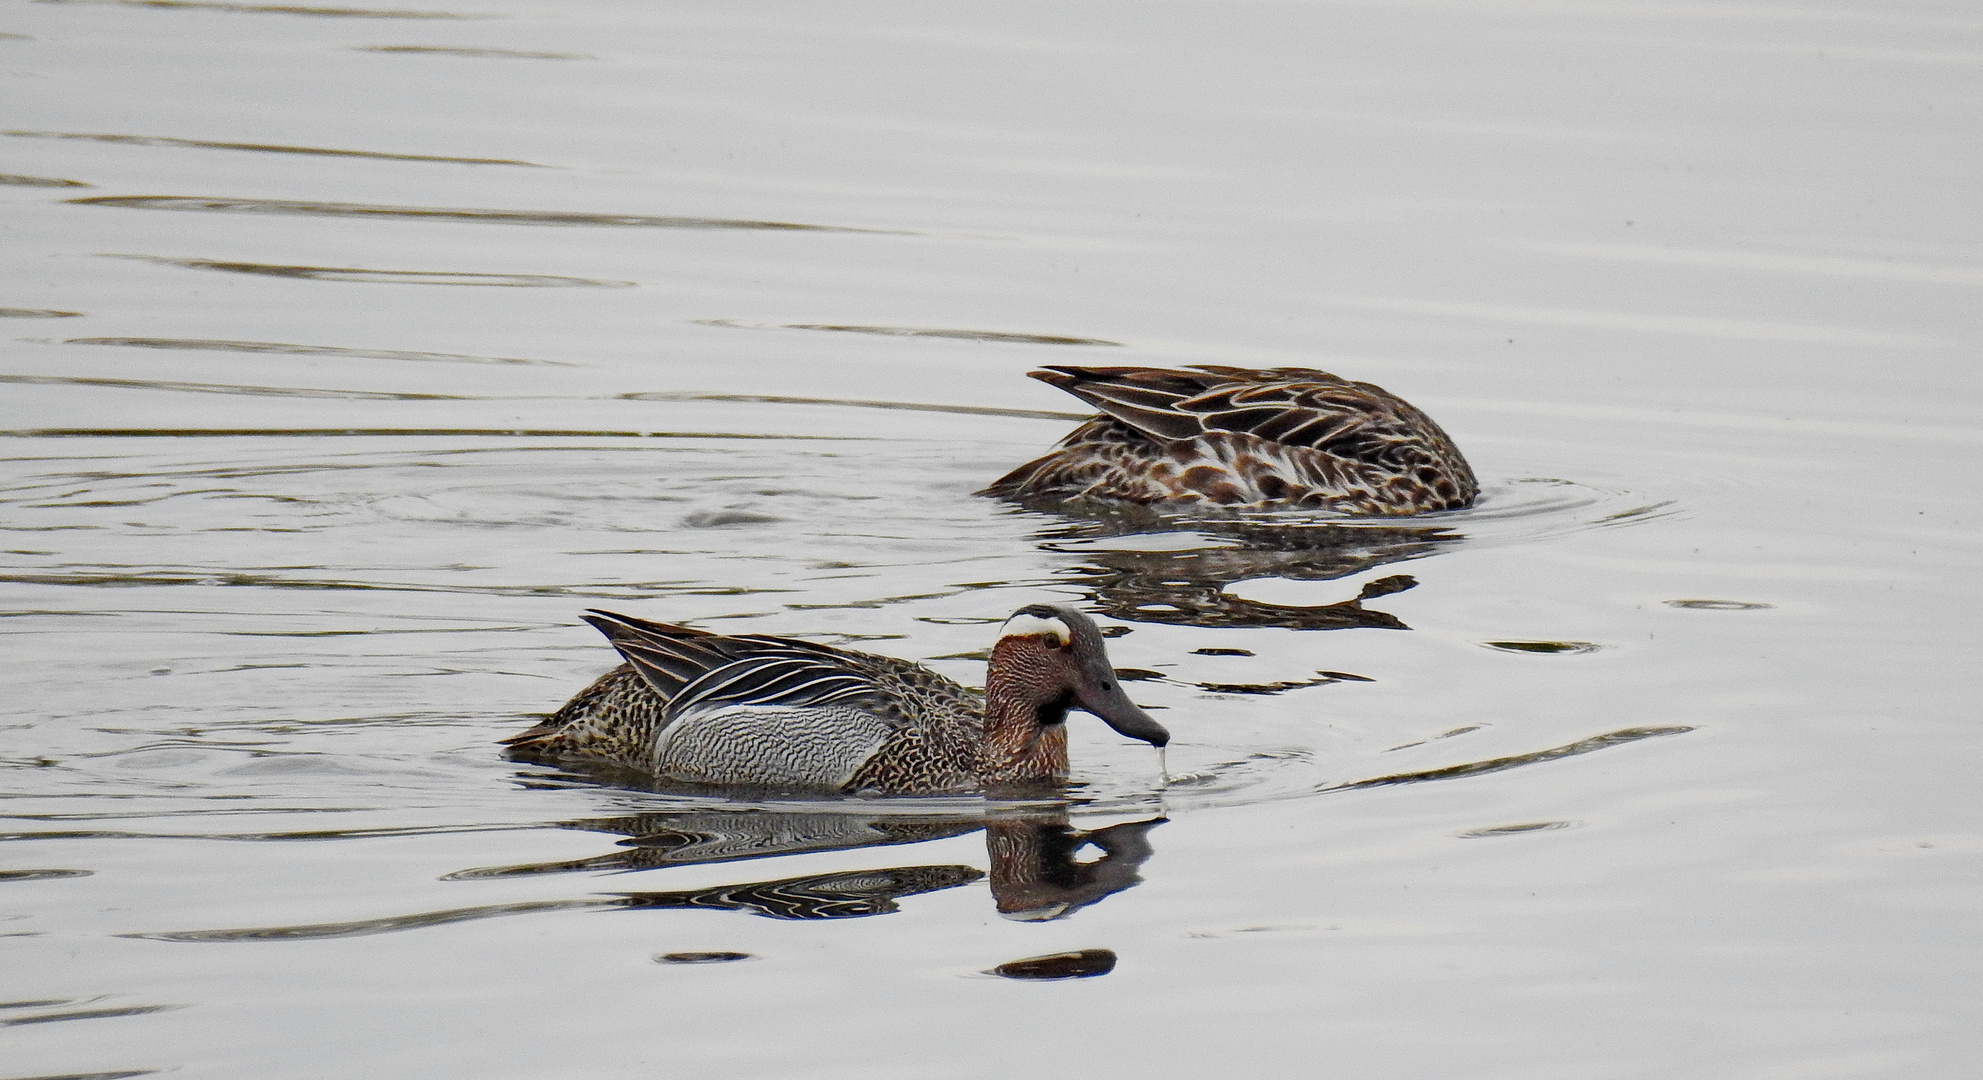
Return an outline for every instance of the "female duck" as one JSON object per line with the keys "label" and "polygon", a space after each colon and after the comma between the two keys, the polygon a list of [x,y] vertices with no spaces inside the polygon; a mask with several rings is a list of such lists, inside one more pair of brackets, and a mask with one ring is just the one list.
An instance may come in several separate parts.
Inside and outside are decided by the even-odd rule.
{"label": "female duck", "polygon": [[1304,368],[1248,369],[1198,364],[1190,369],[1051,367],[1030,376],[1067,391],[1102,411],[1067,436],[1052,453],[1015,470],[979,493],[1021,500],[1086,498],[1134,503],[1209,503],[1230,506],[1301,506],[1359,515],[1403,516],[1468,507],[1479,492],[1474,473],[1445,432],[1419,409],[1375,386]]}
{"label": "female duck", "polygon": [[676,781],[894,794],[934,794],[976,790],[987,786],[1062,781],[1069,771],[1064,717],[1071,706],[1094,713],[1121,734],[1163,747],[1169,733],[1129,700],[1116,679],[1095,623],[1069,605],[1023,607],[1007,621],[990,655],[986,689],[981,695],[908,661],[765,635],[726,636],[597,610],[585,620],[605,634],[626,661],[535,727],[504,741],[517,755],[533,759],[598,758]]}

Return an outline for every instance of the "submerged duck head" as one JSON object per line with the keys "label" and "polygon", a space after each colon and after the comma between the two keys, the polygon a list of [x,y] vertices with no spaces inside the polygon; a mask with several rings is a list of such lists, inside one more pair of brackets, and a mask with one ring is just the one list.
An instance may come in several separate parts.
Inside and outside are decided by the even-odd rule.
{"label": "submerged duck head", "polygon": [[1006,621],[990,656],[985,697],[985,727],[979,773],[986,782],[1035,780],[1065,777],[1068,767],[1064,721],[1070,708],[1079,708],[1098,717],[1119,733],[1163,748],[1170,734],[1126,696],[1110,664],[1100,630],[1088,616],[1067,604],[1035,604],[1020,609]]}

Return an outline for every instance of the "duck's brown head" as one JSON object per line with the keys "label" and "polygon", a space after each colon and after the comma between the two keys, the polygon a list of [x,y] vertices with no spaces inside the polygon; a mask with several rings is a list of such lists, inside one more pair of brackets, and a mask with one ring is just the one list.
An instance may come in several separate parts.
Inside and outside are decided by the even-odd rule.
{"label": "duck's brown head", "polygon": [[1110,664],[1099,629],[1089,617],[1067,604],[1035,604],[1019,609],[1005,624],[991,654],[987,685],[987,724],[985,734],[988,772],[998,779],[1042,778],[1067,772],[1064,723],[1069,708],[1079,708],[1094,714],[1119,733],[1161,747],[1169,743],[1169,733],[1126,696]]}

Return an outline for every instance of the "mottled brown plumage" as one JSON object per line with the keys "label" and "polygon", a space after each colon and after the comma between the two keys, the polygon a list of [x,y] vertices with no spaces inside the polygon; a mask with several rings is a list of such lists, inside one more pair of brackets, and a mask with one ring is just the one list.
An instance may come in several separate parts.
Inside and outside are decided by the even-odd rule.
{"label": "mottled brown plumage", "polygon": [[586,759],[632,768],[666,779],[700,783],[925,794],[974,790],[990,785],[1058,782],[1068,774],[1064,718],[1070,706],[1087,709],[1124,734],[1163,746],[1169,735],[1124,696],[1107,661],[1099,631],[1086,616],[1066,605],[1032,605],[1015,614],[991,652],[986,691],[974,692],[908,661],[766,635],[726,636],[599,611],[586,620],[606,634],[628,663],[607,673],[538,725],[505,741],[515,755],[533,760]]}
{"label": "mottled brown plumage", "polygon": [[1303,368],[1250,369],[1203,365],[1187,369],[1056,366],[1030,374],[1079,398],[1102,411],[1067,436],[1054,451],[1007,474],[980,493],[1019,500],[1091,499],[1139,504],[1198,504],[1309,507],[1356,515],[1402,516],[1467,507],[1479,493],[1472,469],[1444,431],[1422,411],[1378,387]]}

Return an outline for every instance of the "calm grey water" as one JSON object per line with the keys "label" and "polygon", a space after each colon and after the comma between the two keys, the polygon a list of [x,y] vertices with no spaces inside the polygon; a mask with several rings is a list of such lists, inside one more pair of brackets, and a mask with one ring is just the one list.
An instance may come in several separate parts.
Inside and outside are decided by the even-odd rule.
{"label": "calm grey water", "polygon": [[[1975,713],[1983,259],[1976,186],[1983,16],[1935,2],[1621,3],[672,4],[382,0],[378,8],[169,0],[15,0],[0,8],[0,286],[4,674],[0,713],[0,1075],[20,1077],[965,1077],[1004,1075],[1782,1079],[1972,1076],[1978,1056],[1983,746]],[[1006,613],[1054,597],[1097,611],[1135,694],[1177,734],[1167,764],[1077,714],[1068,805],[989,808],[971,800],[755,802],[640,790],[503,759],[495,745],[612,664],[582,609],[813,638],[918,659],[968,683]],[[1485,478],[1481,507],[1407,529],[1299,521],[1087,522],[999,506],[969,493],[1062,435],[1076,403],[1022,376],[1039,363],[1313,366],[1380,383],[1438,416]]]}

